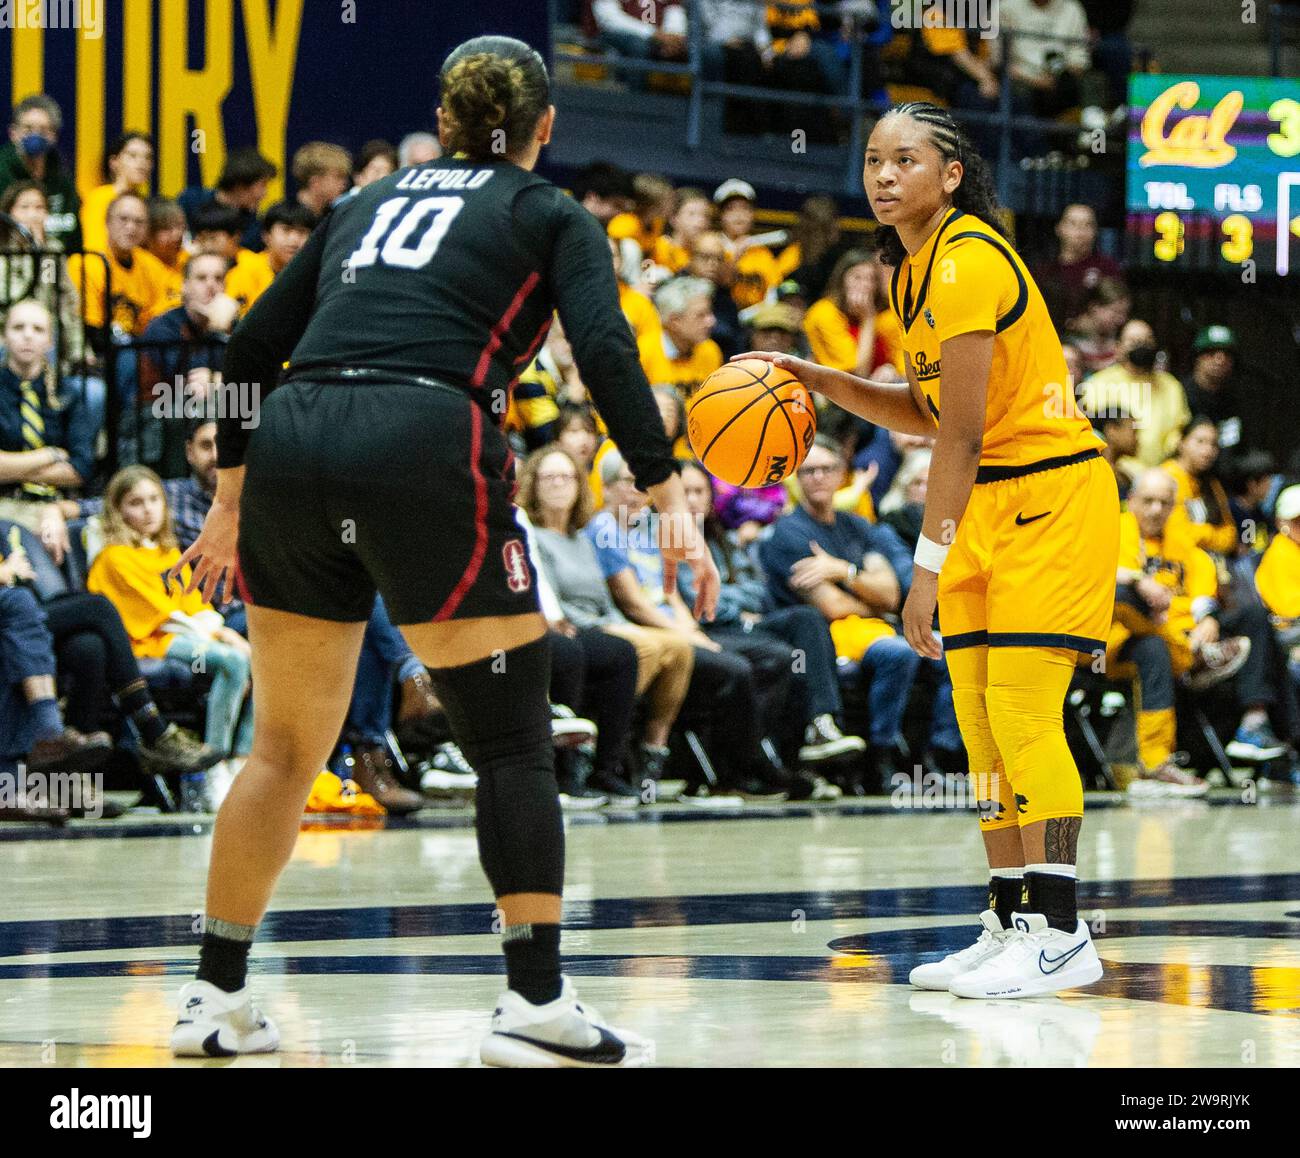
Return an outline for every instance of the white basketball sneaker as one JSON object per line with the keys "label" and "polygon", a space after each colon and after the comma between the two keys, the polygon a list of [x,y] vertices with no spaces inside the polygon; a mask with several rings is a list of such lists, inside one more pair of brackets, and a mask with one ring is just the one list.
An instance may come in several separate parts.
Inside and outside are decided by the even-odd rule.
{"label": "white basketball sneaker", "polygon": [[947,991],[955,978],[976,968],[1003,951],[1009,938],[1017,935],[1014,930],[1005,930],[993,909],[987,909],[980,914],[981,932],[976,942],[967,948],[948,955],[940,961],[917,966],[910,973],[909,980],[912,985],[922,989]]}
{"label": "white basketball sneaker", "polygon": [[627,1068],[648,1066],[653,1059],[653,1044],[631,1032],[606,1025],[595,1010],[579,1003],[572,981],[565,976],[560,997],[549,1003],[536,1006],[509,989],[500,998],[493,1016],[491,1031],[480,1046],[480,1058],[485,1065],[513,1068]]}
{"label": "white basketball sneaker", "polygon": [[179,1015],[171,1035],[171,1048],[174,1055],[180,1057],[227,1057],[239,1054],[273,1052],[280,1045],[278,1028],[254,1006],[247,986],[234,993],[227,993],[207,982],[193,981],[182,987],[179,997]]}
{"label": "white basketball sneaker", "polygon": [[1101,978],[1103,970],[1086,924],[1079,919],[1072,934],[1048,926],[1046,918],[1042,914],[1026,913],[1012,915],[1013,928],[1021,934],[1009,939],[1001,952],[978,967],[955,978],[948,989],[957,997],[981,999],[1014,998],[1036,996],[1092,984]]}

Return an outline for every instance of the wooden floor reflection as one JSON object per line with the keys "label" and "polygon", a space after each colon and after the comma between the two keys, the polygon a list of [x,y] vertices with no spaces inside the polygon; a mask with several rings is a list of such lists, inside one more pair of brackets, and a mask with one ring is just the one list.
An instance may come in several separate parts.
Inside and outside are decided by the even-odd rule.
{"label": "wooden floor reflection", "polygon": [[[867,807],[767,809],[760,815],[679,823],[582,821],[569,827],[566,957],[585,1001],[653,1040],[660,1064],[682,1066],[1300,1066],[1300,862],[1294,844],[1300,805],[1287,799],[1249,807],[1190,802],[1093,810],[1083,828],[1081,905],[1108,969],[1102,983],[1085,991],[1024,1002],[970,1002],[908,987],[910,967],[967,943],[983,894],[979,834],[969,816]],[[277,1056],[189,1066],[432,1066],[472,1064],[502,980],[498,941],[471,830],[453,815],[386,829],[323,828],[304,833],[253,951],[253,976],[260,1002],[281,1024],[285,1049]],[[0,871],[6,884],[0,931],[0,1066],[170,1066],[164,1047],[175,991],[191,971],[209,842],[204,825],[128,824],[62,834],[0,832]]]}

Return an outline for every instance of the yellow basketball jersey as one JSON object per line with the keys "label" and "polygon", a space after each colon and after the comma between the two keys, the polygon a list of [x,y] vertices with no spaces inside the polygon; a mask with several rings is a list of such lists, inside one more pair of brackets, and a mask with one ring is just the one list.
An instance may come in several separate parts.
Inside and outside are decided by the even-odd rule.
{"label": "yellow basketball jersey", "polygon": [[953,208],[919,252],[901,261],[891,280],[891,308],[899,320],[903,346],[936,422],[941,411],[941,347],[944,340],[969,332],[993,331],[996,339],[987,393],[985,429],[981,465],[1019,466],[1100,447],[1104,445],[1075,406],[1060,342],[1042,297],[1023,262],[1003,238],[981,220]]}

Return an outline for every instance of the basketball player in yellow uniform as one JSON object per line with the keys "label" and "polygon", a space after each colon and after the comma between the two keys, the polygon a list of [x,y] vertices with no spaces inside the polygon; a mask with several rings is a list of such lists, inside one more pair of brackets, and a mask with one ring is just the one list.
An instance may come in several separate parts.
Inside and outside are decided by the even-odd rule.
{"label": "basketball player in yellow uniform", "polygon": [[[784,355],[749,353],[783,366],[833,402],[889,429],[935,437],[924,522],[903,617],[906,638],[921,656],[947,657],[990,869],[989,904],[975,945],[912,971],[912,984],[974,998],[1033,996],[1096,982],[1102,966],[1076,907],[1076,850],[1083,809],[1082,785],[1065,739],[1061,708],[1079,656],[1101,666],[1114,605],[1119,532],[1117,487],[1088,422],[1075,409],[1061,346],[1037,286],[996,225],[997,208],[986,168],[946,109],[913,101],[886,112],[871,134],[865,156],[864,187],[879,222],[884,258],[894,268],[890,303],[901,324],[908,384],[875,383]],[[937,603],[943,645],[931,630]]]}

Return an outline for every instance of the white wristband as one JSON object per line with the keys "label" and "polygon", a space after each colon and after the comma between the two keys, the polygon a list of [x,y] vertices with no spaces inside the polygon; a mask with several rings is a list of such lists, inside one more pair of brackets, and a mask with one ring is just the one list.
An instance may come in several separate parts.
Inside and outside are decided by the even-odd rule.
{"label": "white wristband", "polygon": [[936,574],[940,572],[949,550],[949,546],[937,543],[929,539],[922,533],[919,537],[914,555],[914,561],[915,565]]}

